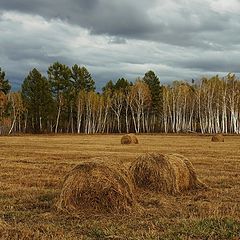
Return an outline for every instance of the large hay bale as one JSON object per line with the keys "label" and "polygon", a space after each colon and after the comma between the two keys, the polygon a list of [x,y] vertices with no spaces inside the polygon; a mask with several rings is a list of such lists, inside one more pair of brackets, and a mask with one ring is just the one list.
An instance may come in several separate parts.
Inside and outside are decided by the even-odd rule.
{"label": "large hay bale", "polygon": [[66,176],[65,180],[57,207],[62,210],[66,210],[70,212],[83,212],[85,211],[93,213],[123,213],[131,211],[135,203],[133,193],[134,186],[131,178],[124,170],[119,167],[118,168],[104,164],[104,163],[98,161],[102,159],[94,159],[90,162],[85,162],[78,165]]}
{"label": "large hay bale", "polygon": [[183,156],[176,154],[172,154],[166,155],[155,153],[149,153],[143,155],[139,157],[132,163],[130,167],[130,171],[134,179],[136,186],[143,189],[152,191],[159,192],[174,194],[184,190],[198,188],[202,188],[206,186],[197,178],[195,170],[192,165],[190,161]]}
{"label": "large hay bale", "polygon": [[213,136],[212,137],[211,141],[214,142],[224,142],[224,138],[223,134],[217,134]]}
{"label": "large hay bale", "polygon": [[121,144],[137,144],[139,143],[137,138],[136,135],[132,134],[127,134],[123,136],[122,136],[121,140]]}

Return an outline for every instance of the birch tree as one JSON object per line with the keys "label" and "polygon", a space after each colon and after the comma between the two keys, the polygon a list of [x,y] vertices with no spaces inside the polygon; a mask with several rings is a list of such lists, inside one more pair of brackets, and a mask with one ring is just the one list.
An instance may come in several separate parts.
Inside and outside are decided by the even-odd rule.
{"label": "birch tree", "polygon": [[21,132],[23,131],[22,126],[22,116],[25,111],[26,113],[26,109],[24,106],[21,93],[19,92],[13,92],[8,95],[8,100],[10,104],[11,108],[11,126],[9,130],[8,134],[10,134],[13,132]]}
{"label": "birch tree", "polygon": [[132,114],[132,116],[134,124],[135,132],[138,133],[141,131],[141,123],[143,123],[142,126],[142,130],[144,131],[145,110],[148,110],[151,102],[151,96],[150,91],[148,85],[141,80],[142,79],[137,79],[136,83],[131,87],[130,98],[130,106]]}

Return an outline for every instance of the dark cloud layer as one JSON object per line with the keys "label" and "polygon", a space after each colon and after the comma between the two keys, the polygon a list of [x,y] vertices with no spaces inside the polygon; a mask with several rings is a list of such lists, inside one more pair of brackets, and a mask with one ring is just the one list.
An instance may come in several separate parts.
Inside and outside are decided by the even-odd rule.
{"label": "dark cloud layer", "polygon": [[21,81],[29,70],[33,67],[37,67],[44,72],[51,63],[57,60],[70,65],[75,63],[86,65],[91,71],[100,85],[110,79],[124,76],[131,78],[141,75],[150,68],[156,71],[164,82],[172,80],[196,77],[206,74],[220,73],[225,74],[231,71],[239,73],[240,51],[240,15],[240,0],[171,0],[135,1],[123,0],[119,1],[115,0],[60,0],[56,1],[42,0],[35,1],[25,0],[0,0],[0,52],[1,56],[0,66],[5,68],[14,82]]}
{"label": "dark cloud layer", "polygon": [[110,36],[118,36],[122,38],[127,38],[156,41],[168,43],[176,45],[185,46],[207,47],[209,48],[214,47],[209,43],[213,42],[220,46],[225,44],[225,38],[221,39],[217,39],[212,36],[212,33],[224,32],[232,28],[232,24],[231,20],[238,22],[238,14],[235,15],[231,13],[225,14],[216,11],[211,5],[211,1],[185,1],[181,0],[177,1],[150,1],[145,0],[137,1],[120,0],[122,1],[96,0],[71,0],[67,1],[62,0],[54,1],[42,0],[36,1],[24,0],[20,1],[16,0],[11,1],[7,0],[1,0],[1,9],[6,10],[11,10],[39,15],[47,19],[61,19],[70,23],[75,24],[90,30],[92,34],[106,34]]}
{"label": "dark cloud layer", "polygon": [[38,1],[23,0],[21,2],[17,0],[13,1],[5,0],[1,0],[1,8],[5,10],[13,10],[33,14],[37,14],[48,19],[60,18],[69,22],[89,29],[96,34],[103,34],[128,36],[142,34],[153,31],[154,25],[150,20],[144,9],[148,2],[143,0],[141,5],[137,4],[133,1],[121,0],[123,1],[94,0],[75,0],[65,1],[61,0],[55,1],[42,0]]}

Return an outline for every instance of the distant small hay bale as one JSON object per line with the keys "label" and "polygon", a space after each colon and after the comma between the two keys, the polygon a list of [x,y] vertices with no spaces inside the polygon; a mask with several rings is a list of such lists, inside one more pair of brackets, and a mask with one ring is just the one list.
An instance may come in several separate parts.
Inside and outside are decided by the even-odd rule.
{"label": "distant small hay bale", "polygon": [[102,159],[93,159],[93,161],[79,164],[66,176],[63,186],[59,201],[57,204],[58,209],[66,210],[75,213],[87,211],[93,213],[126,213],[131,211],[135,203],[133,191],[134,187],[132,180],[128,174],[122,168],[107,165],[98,161]]}
{"label": "distant small hay bale", "polygon": [[130,135],[126,135],[122,136],[121,140],[121,144],[131,144],[132,143],[132,139]]}
{"label": "distant small hay bale", "polygon": [[137,144],[139,143],[138,139],[135,134],[128,134],[130,135],[132,139],[132,143]]}
{"label": "distant small hay bale", "polygon": [[136,135],[132,134],[128,134],[124,135],[121,139],[121,144],[137,144],[139,143],[137,138]]}
{"label": "distant small hay bale", "polygon": [[207,187],[197,177],[195,170],[192,165],[190,161],[183,156],[176,154],[172,154],[166,155],[155,153],[149,153],[143,155],[139,157],[131,164],[130,168],[130,172],[134,179],[136,186],[143,189],[152,191],[156,192],[160,192],[174,194],[187,189],[203,188]]}
{"label": "distant small hay bale", "polygon": [[223,134],[217,134],[213,136],[212,137],[211,141],[214,142],[224,142],[224,138]]}

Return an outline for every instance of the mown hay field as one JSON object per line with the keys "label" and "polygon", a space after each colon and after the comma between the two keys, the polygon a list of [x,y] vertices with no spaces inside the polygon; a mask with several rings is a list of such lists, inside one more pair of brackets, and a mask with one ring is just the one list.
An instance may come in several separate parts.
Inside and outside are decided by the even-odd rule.
{"label": "mown hay field", "polygon": [[[191,135],[138,135],[139,145],[121,145],[121,135],[34,135],[21,136],[0,137],[0,239],[128,239],[240,239],[240,136],[225,136],[225,142],[211,142],[211,136]],[[127,166],[140,155],[148,152],[154,152],[166,154],[174,153],[184,155],[192,162],[200,179],[211,188],[207,190],[193,190],[180,193],[173,196],[150,192],[146,190],[137,192],[136,197],[140,210],[127,214],[90,214],[70,215],[56,210],[55,206],[60,194],[65,175],[78,164],[94,157],[108,157],[111,161]]]}

